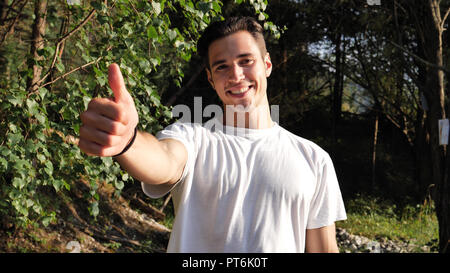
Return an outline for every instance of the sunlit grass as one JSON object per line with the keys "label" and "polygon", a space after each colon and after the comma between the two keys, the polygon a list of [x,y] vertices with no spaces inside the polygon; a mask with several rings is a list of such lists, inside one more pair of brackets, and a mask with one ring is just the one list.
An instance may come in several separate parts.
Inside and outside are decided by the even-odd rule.
{"label": "sunlit grass", "polygon": [[359,196],[356,198],[346,202],[347,216],[348,220],[337,222],[337,227],[343,228],[352,234],[365,236],[373,240],[383,240],[383,239],[409,242],[419,247],[426,245],[436,245],[438,238],[438,223],[433,204],[432,202],[427,202],[414,206],[408,205],[400,209],[396,205],[387,203],[372,197],[363,197]]}

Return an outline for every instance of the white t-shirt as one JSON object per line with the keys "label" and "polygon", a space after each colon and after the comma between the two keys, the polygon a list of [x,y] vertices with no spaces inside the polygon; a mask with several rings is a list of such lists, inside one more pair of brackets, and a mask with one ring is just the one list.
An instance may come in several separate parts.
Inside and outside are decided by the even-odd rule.
{"label": "white t-shirt", "polygon": [[[314,143],[293,134],[276,124],[268,129],[248,129],[225,126],[217,119],[211,119],[208,126],[189,123],[174,123],[156,135],[158,139],[172,138],[178,140],[185,145],[189,156],[181,178],[172,188],[142,184],[143,190],[151,198],[159,198],[172,191],[175,217],[167,251],[174,252],[305,252],[305,229],[314,229],[332,224],[336,221],[346,219],[346,213],[332,161],[327,153]],[[211,120],[216,125],[211,127]]]}

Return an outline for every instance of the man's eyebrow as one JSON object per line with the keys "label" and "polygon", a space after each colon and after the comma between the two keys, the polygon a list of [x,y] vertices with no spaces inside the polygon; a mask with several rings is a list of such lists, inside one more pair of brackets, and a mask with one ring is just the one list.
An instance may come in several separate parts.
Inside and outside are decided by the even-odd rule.
{"label": "man's eyebrow", "polygon": [[223,63],[225,63],[225,60],[217,60],[219,61],[215,61],[211,66],[212,67],[214,67]]}
{"label": "man's eyebrow", "polygon": [[[226,60],[219,60],[215,61],[214,63],[212,63],[211,67],[214,67],[221,64],[226,62]],[[235,58],[240,58],[252,56],[254,55],[251,53],[242,53],[244,54],[240,54]]]}

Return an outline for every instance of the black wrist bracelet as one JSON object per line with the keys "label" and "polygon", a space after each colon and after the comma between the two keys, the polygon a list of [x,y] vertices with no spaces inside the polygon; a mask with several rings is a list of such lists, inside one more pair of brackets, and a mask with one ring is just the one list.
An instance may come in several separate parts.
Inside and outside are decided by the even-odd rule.
{"label": "black wrist bracelet", "polygon": [[137,125],[134,130],[134,132],[133,136],[131,140],[119,154],[113,156],[113,157],[117,157],[123,154],[131,147],[135,140],[137,135]]}

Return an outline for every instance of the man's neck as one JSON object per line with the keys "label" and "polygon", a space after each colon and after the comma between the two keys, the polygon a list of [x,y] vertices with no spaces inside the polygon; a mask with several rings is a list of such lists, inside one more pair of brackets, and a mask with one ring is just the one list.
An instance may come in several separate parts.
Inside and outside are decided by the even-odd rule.
{"label": "man's neck", "polygon": [[244,107],[239,105],[238,106],[228,105],[225,106],[225,113],[223,117],[223,124],[229,126],[241,128],[256,129],[265,129],[273,127],[273,122],[270,115],[269,104],[248,109],[244,109]]}

